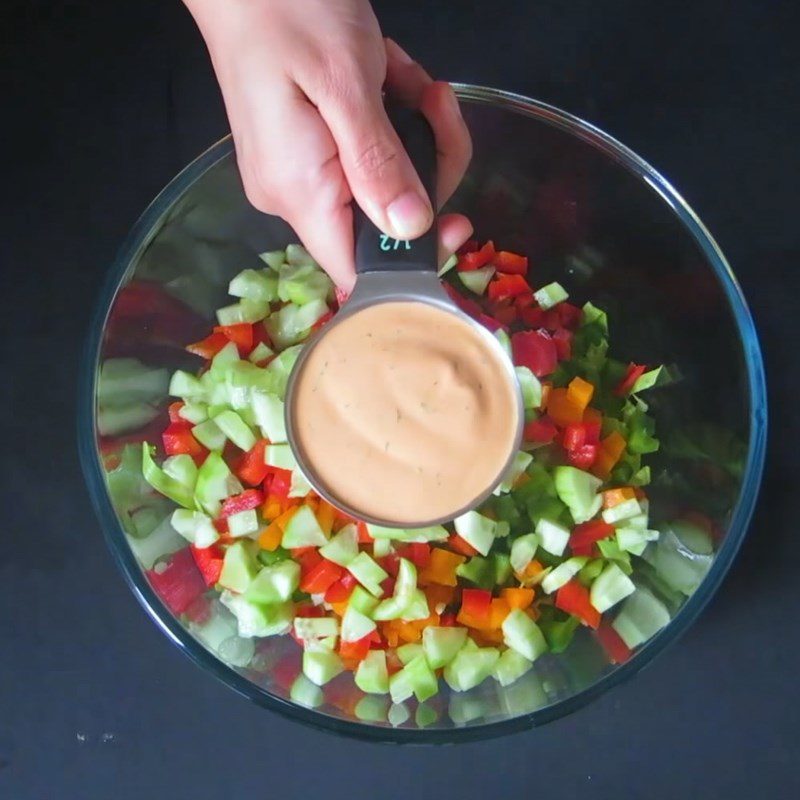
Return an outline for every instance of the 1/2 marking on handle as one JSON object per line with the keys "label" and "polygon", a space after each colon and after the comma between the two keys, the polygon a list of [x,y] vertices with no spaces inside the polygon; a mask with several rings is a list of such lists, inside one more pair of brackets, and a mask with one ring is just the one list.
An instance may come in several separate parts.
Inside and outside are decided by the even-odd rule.
{"label": "1/2 marking on handle", "polygon": [[405,250],[411,250],[411,246],[410,241],[395,239],[385,234],[380,234],[380,249],[383,251],[389,251],[401,249],[401,245],[403,245]]}

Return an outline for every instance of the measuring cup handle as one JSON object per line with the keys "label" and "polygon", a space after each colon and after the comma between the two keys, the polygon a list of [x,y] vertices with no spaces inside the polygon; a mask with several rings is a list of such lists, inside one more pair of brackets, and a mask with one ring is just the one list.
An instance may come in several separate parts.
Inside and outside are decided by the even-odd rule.
{"label": "measuring cup handle", "polygon": [[[398,271],[437,271],[437,242],[436,223],[422,236],[413,240],[398,240],[388,236],[375,226],[358,205],[354,204],[355,273]],[[434,134],[428,122],[420,112],[387,103],[387,113],[435,209],[436,153]]]}

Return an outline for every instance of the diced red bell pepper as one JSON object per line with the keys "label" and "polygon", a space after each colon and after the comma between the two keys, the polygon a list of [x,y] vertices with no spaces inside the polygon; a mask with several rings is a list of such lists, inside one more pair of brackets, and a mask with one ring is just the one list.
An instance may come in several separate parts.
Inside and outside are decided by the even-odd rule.
{"label": "diced red bell pepper", "polygon": [[320,329],[332,319],[334,315],[332,311],[328,311],[313,324],[311,330],[316,331]]}
{"label": "diced red bell pepper", "polygon": [[191,426],[185,422],[173,422],[166,428],[162,434],[162,440],[165,453],[169,456],[184,454],[188,454],[194,458],[204,457],[208,452],[194,437],[191,431]]}
{"label": "diced red bell pepper", "polygon": [[480,247],[479,242],[474,239],[470,239],[461,246],[458,251],[459,255],[466,253],[477,251]]}
{"label": "diced red bell pepper", "polygon": [[[317,618],[325,616],[325,610],[321,607],[308,602],[297,606],[294,613],[294,617],[307,618]],[[290,634],[297,644],[304,648],[304,641],[296,635],[293,624],[290,630]]]}
{"label": "diced red bell pepper", "polygon": [[577,581],[573,579],[559,589],[556,594],[555,605],[560,609],[581,619],[592,628],[597,629],[600,623],[600,613],[591,604],[589,590]]}
{"label": "diced red bell pepper", "polygon": [[528,268],[528,258],[511,252],[503,251],[499,251],[494,256],[492,260],[492,265],[500,272],[508,274],[521,275],[526,275]]}
{"label": "diced red bell pepper", "polygon": [[566,302],[561,302],[555,308],[560,319],[561,325],[570,330],[574,330],[578,328],[583,316],[583,312],[581,308]]}
{"label": "diced red bell pepper", "polygon": [[569,543],[571,550],[574,555],[591,555],[592,549],[595,542],[608,537],[614,534],[615,530],[614,526],[599,519],[585,522],[575,526],[570,536]]}
{"label": "diced red bell pepper", "polygon": [[588,470],[594,463],[598,453],[599,448],[598,444],[585,444],[575,449],[567,451],[567,460],[570,465],[582,470]]}
{"label": "diced red bell pepper", "polygon": [[497,301],[520,296],[532,294],[532,289],[521,274],[499,274],[489,282],[487,289],[487,295],[490,301]]}
{"label": "diced red bell pepper", "polygon": [[395,553],[390,553],[385,556],[378,558],[377,562],[392,578],[396,577],[399,571],[399,554]]}
{"label": "diced red bell pepper", "polygon": [[557,429],[554,423],[548,417],[544,416],[533,420],[525,425],[523,431],[523,439],[526,441],[540,443],[548,443],[553,441],[557,434]]}
{"label": "diced red bell pepper", "polygon": [[443,280],[442,285],[448,295],[458,308],[469,316],[476,319],[484,313],[481,307],[476,301],[463,296],[449,283]]}
{"label": "diced red bell pepper", "polygon": [[[292,471],[274,467],[269,467],[267,476],[264,480],[264,485],[265,493],[278,499],[286,500],[291,489]],[[269,481],[269,488],[267,488],[267,481]]]}
{"label": "diced red bell pepper", "polygon": [[571,359],[571,352],[573,333],[565,328],[560,328],[553,333],[553,339],[556,348],[557,358],[561,361]]}
{"label": "diced red bell pepper", "polygon": [[637,380],[646,370],[646,366],[642,365],[637,365],[632,363],[628,366],[626,374],[613,391],[616,396],[623,397],[629,394]]}
{"label": "diced red bell pepper", "polygon": [[562,327],[560,317],[558,311],[554,308],[544,311],[543,323],[543,327],[549,331],[554,332]]}
{"label": "diced red bell pepper", "polygon": [[155,591],[172,613],[178,615],[184,613],[191,605],[199,597],[206,591],[206,584],[188,547],[172,555],[164,569],[160,571],[153,569],[147,571],[147,575],[151,585]]}
{"label": "diced red bell pepper", "polygon": [[181,401],[171,403],[168,407],[168,416],[171,423],[181,423],[185,424],[187,422],[180,415],[180,410],[184,407],[184,403]]}
{"label": "diced red bell pepper", "polygon": [[448,544],[453,550],[462,555],[470,557],[477,555],[478,551],[458,534],[452,534],[448,539]]}
{"label": "diced red bell pepper", "polygon": [[226,518],[238,513],[259,507],[264,502],[263,493],[257,489],[247,489],[239,494],[228,498],[223,502],[220,513],[221,518]]}
{"label": "diced red bell pepper", "polygon": [[317,565],[313,567],[301,576],[300,587],[301,590],[310,594],[314,594],[325,593],[330,586],[340,579],[343,575],[343,569],[338,565],[323,558]]}
{"label": "diced red bell pepper", "polygon": [[494,334],[498,330],[505,329],[506,327],[503,323],[486,314],[482,313],[475,319],[481,324]]}
{"label": "diced red bell pepper", "polygon": [[440,616],[439,625],[443,627],[453,627],[458,625],[457,621],[456,614],[452,613],[445,613]]}
{"label": "diced red bell pepper", "polygon": [[542,377],[551,373],[556,369],[558,362],[557,352],[555,343],[545,330],[517,332],[511,336],[511,344],[514,363],[518,366],[526,366],[538,377]]}
{"label": "diced red bell pepper", "polygon": [[576,424],[568,424],[564,430],[562,441],[564,448],[569,451],[578,449],[586,443],[586,427],[582,424],[578,423]]}
{"label": "diced red bell pepper", "polygon": [[217,531],[221,534],[227,533],[229,529],[228,526],[227,520],[222,518],[216,518],[212,523]]}
{"label": "diced red bell pepper", "polygon": [[457,267],[458,271],[471,271],[476,270],[488,264],[493,260],[495,253],[493,242],[487,241],[479,250],[465,253],[460,256],[458,260]]}
{"label": "diced red bell pepper", "polygon": [[340,641],[339,646],[339,654],[342,659],[349,659],[361,661],[366,657],[369,652],[372,642],[372,632],[358,640],[351,642]]}
{"label": "diced red bell pepper", "polygon": [[510,298],[498,302],[492,303],[490,309],[492,316],[506,329],[517,321],[519,313]]}
{"label": "diced red bell pepper", "polygon": [[223,333],[218,332],[214,332],[201,341],[195,342],[186,346],[185,349],[189,352],[208,360],[212,359],[214,356],[228,344],[229,340]]}
{"label": "diced red bell pepper", "polygon": [[329,587],[325,594],[325,601],[331,603],[343,602],[348,600],[357,583],[356,578],[346,571],[343,576]]}
{"label": "diced red bell pepper", "polygon": [[520,316],[524,324],[530,328],[540,328],[544,326],[545,316],[545,311],[537,305],[521,309]]}
{"label": "diced red bell pepper", "polygon": [[461,610],[468,616],[479,619],[488,615],[490,611],[492,595],[490,591],[479,589],[465,589],[462,590],[462,599]]}
{"label": "diced red bell pepper", "polygon": [[222,569],[224,557],[224,550],[215,544],[205,548],[198,548],[190,544],[191,553],[198,568],[205,582],[206,586],[210,587],[215,585],[218,581]]}
{"label": "diced red bell pepper", "polygon": [[515,297],[513,302],[515,307],[519,311],[536,306],[536,301],[532,293],[530,294],[521,294]]}
{"label": "diced red bell pepper", "polygon": [[398,549],[397,555],[410,561],[420,570],[425,568],[430,560],[430,544],[423,542],[415,542],[405,545]]}
{"label": "diced red bell pepper", "polygon": [[603,620],[596,632],[596,636],[606,653],[611,663],[620,665],[624,663],[631,658],[632,652],[609,622]]}
{"label": "diced red bell pepper", "polygon": [[252,351],[254,344],[254,332],[252,323],[239,323],[226,326],[216,326],[213,332],[223,334],[227,340],[236,344],[241,357],[245,357]]}
{"label": "diced red bell pepper", "polygon": [[254,486],[262,483],[271,469],[264,461],[265,448],[268,444],[268,440],[261,439],[248,451],[244,453],[235,472],[236,474],[243,483]]}
{"label": "diced red bell pepper", "polygon": [[387,597],[393,595],[396,582],[396,578],[390,575],[385,580],[381,582],[380,587],[382,592],[382,596]]}
{"label": "diced red bell pepper", "polygon": [[361,521],[357,521],[356,523],[358,535],[358,542],[361,544],[368,544],[374,541],[368,531],[367,524]]}

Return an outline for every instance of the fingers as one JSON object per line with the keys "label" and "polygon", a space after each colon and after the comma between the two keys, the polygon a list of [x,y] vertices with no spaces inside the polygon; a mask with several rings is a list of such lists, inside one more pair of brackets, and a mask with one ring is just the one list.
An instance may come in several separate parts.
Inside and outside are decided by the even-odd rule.
{"label": "fingers", "polygon": [[438,220],[438,264],[442,264],[466,242],[472,235],[473,227],[468,218],[460,214],[446,214],[440,216]]}
{"label": "fingers", "polygon": [[[346,90],[329,92],[317,101],[321,115],[327,124],[338,147],[340,161],[354,199],[379,229],[397,239],[413,239],[423,234],[431,225],[433,218],[431,205],[419,179],[386,114],[379,86],[370,87],[362,81],[361,85]],[[353,81],[358,82],[358,76],[353,76]]]}
{"label": "fingers", "polygon": [[273,94],[269,107],[262,110],[258,104],[248,104],[247,119],[234,115],[240,123],[234,131],[238,159],[246,194],[253,205],[263,212],[281,216],[290,224],[309,251],[337,285],[349,290],[355,281],[351,197],[337,154],[336,145],[326,125],[314,107],[297,92],[278,100]]}
{"label": "fingers", "polygon": [[448,200],[460,183],[469,164],[472,154],[472,143],[468,130],[461,114],[457,99],[451,86],[445,82],[437,81],[429,84],[423,90],[420,105],[420,109],[431,125],[435,134],[438,158],[437,200],[440,206]]}
{"label": "fingers", "polygon": [[387,38],[385,44],[387,59],[386,89],[394,96],[411,107],[420,109],[433,128],[439,157],[437,187],[437,205],[442,206],[456,189],[463,177],[472,155],[472,143],[453,90],[447,82],[434,82],[421,66],[412,59],[396,42]]}

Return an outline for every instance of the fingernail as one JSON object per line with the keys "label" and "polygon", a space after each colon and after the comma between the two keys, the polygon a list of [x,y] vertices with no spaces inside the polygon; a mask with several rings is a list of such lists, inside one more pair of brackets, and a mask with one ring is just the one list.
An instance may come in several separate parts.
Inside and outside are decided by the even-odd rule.
{"label": "fingernail", "polygon": [[407,191],[390,203],[385,211],[396,237],[403,239],[411,238],[420,235],[426,230],[430,222],[431,208],[416,192]]}
{"label": "fingernail", "polygon": [[409,64],[413,63],[411,56],[391,38],[385,39],[393,51],[395,57],[402,63]]}

